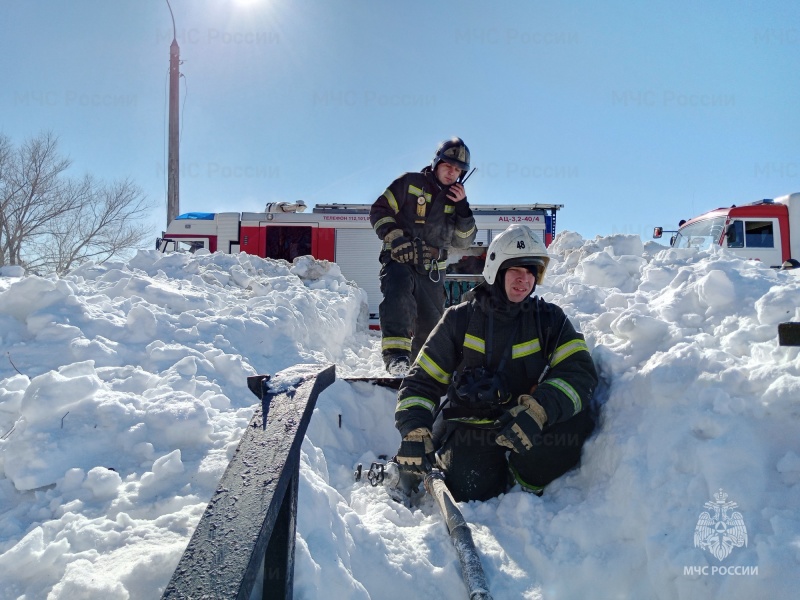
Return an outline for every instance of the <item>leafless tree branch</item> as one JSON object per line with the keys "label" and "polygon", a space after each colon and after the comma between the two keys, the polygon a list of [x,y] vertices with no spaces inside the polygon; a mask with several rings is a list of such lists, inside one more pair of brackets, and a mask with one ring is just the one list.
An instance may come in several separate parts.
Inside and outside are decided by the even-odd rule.
{"label": "leafless tree branch", "polygon": [[141,189],[128,179],[106,184],[88,175],[78,180],[68,178],[65,173],[71,162],[58,153],[58,139],[50,133],[43,133],[28,140],[15,150],[8,137],[0,135],[0,264],[23,265],[28,271],[63,273],[89,260],[101,263],[113,257],[120,257],[143,243],[149,232],[141,222],[150,208]]}

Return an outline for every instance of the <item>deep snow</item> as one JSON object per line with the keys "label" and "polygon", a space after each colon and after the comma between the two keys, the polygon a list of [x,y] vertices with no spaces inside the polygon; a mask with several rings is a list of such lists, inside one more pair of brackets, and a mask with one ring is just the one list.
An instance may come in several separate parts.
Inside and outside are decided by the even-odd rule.
{"label": "deep snow", "polygon": [[[337,364],[338,376],[380,374],[379,338],[366,330],[364,293],[346,282],[336,265],[304,258],[292,265],[245,255],[167,255],[143,250],[127,264],[87,265],[62,278],[26,276],[17,267],[0,269],[0,466],[0,598],[156,598],[162,593],[252,413],[254,396],[245,388],[248,374],[278,372],[297,364]],[[550,485],[542,498],[515,489],[492,501],[459,505],[472,530],[494,598],[791,598],[800,587],[800,350],[777,345],[777,323],[800,319],[798,273],[772,270],[719,251],[671,250],[626,234],[589,240],[566,231],[550,247],[554,257],[544,285],[537,292],[561,305],[585,334],[600,373],[601,424],[585,448],[582,466]],[[466,598],[456,555],[436,507],[429,497],[412,510],[390,499],[385,489],[353,482],[352,467],[394,452],[400,439],[393,427],[394,394],[384,388],[338,381],[321,395],[302,448],[295,582],[295,598]],[[721,560],[695,544],[695,527],[721,487],[742,517],[748,540]]]}

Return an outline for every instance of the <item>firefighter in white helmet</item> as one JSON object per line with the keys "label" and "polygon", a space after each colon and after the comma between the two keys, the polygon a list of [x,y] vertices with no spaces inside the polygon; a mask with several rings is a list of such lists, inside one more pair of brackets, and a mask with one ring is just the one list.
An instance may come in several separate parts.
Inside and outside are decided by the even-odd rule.
{"label": "firefighter in white helmet", "polygon": [[504,492],[516,482],[525,490],[540,494],[546,485],[578,464],[583,444],[595,426],[589,406],[597,381],[597,373],[585,341],[559,307],[531,294],[544,278],[550,260],[546,248],[535,232],[526,226],[515,224],[498,235],[489,245],[482,282],[462,304],[448,308],[426,342],[399,390],[395,418],[403,440],[395,458],[406,478],[435,466],[444,470],[450,490],[458,501],[488,499]]}
{"label": "firefighter in white helmet", "polygon": [[467,200],[463,182],[469,168],[470,151],[461,138],[453,138],[440,144],[430,166],[423,168],[421,172],[409,172],[396,179],[372,205],[369,217],[374,230],[384,243],[379,259],[382,265],[380,277],[383,300],[378,308],[382,335],[382,356],[388,371],[396,375],[404,375],[430,332],[443,314],[445,301],[444,282],[448,248],[469,248],[474,240],[477,232],[473,215]]}

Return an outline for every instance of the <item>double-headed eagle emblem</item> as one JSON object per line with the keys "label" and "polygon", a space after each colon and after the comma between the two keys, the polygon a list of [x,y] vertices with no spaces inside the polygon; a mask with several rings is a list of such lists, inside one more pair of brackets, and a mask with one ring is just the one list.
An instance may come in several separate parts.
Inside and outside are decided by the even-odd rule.
{"label": "double-headed eagle emblem", "polygon": [[737,511],[729,514],[730,510],[739,506],[734,502],[726,502],[728,495],[721,489],[714,496],[716,500],[712,502],[706,502],[704,507],[713,511],[713,516],[708,512],[703,512],[698,519],[694,535],[694,546],[708,551],[720,561],[726,558],[735,547],[747,546],[747,531],[741,513]]}

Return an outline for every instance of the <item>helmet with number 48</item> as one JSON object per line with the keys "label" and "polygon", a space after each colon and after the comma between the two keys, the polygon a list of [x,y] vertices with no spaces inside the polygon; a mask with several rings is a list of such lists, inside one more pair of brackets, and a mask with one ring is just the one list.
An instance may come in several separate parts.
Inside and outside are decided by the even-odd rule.
{"label": "helmet with number 48", "polygon": [[494,238],[490,244],[487,252],[487,256],[482,274],[488,284],[494,284],[499,271],[517,266],[530,268],[536,274],[536,283],[541,284],[550,260],[546,247],[537,233],[524,224],[513,224]]}

